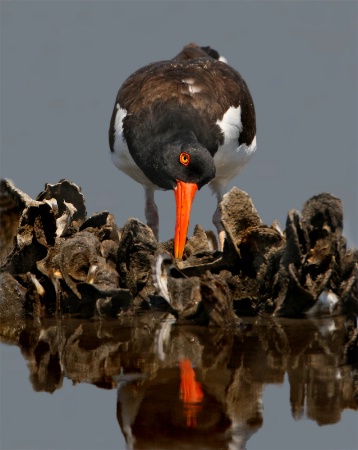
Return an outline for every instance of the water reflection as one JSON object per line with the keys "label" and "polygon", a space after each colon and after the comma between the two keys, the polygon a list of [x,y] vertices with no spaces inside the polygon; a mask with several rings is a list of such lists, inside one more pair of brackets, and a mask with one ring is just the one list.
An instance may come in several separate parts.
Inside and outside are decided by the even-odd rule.
{"label": "water reflection", "polygon": [[15,328],[1,324],[2,340],[18,344],[28,363],[31,382],[35,390],[52,392],[61,388],[64,376],[76,382],[91,383],[102,388],[117,389],[117,419],[129,448],[182,449],[190,443],[191,448],[214,448],[243,449],[252,434],[258,432],[263,422],[262,394],[265,384],[282,383],[286,373],[290,384],[290,398],[291,412],[294,418],[308,417],[319,424],[331,424],[339,421],[343,410],[347,408],[357,409],[357,374],[356,361],[356,349],[348,348],[348,339],[355,322],[344,317],[315,320],[258,318],[247,319],[242,327],[229,330],[176,324],[171,315],[157,312],[148,312],[134,317],[124,316],[118,320],[92,321],[69,318],[58,319],[54,318],[42,319],[41,323],[21,322]]}

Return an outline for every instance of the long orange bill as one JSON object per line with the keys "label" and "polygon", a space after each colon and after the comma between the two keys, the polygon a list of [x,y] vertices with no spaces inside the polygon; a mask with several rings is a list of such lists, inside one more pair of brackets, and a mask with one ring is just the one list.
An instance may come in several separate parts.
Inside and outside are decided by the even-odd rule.
{"label": "long orange bill", "polygon": [[174,242],[174,254],[175,258],[182,258],[186,241],[187,233],[189,224],[191,208],[198,186],[194,183],[187,183],[177,180],[177,185],[174,189],[174,193],[176,201],[176,220]]}

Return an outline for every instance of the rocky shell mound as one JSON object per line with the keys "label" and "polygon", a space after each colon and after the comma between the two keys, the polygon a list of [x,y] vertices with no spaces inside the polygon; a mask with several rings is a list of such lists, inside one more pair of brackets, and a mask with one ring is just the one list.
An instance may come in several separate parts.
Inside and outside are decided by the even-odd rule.
{"label": "rocky shell mound", "polygon": [[358,315],[358,250],[348,249],[343,234],[343,210],[341,201],[327,192],[310,198],[304,205],[301,212],[294,210],[289,211],[285,230],[281,231],[277,223],[270,226],[264,225],[248,194],[233,187],[221,203],[222,222],[227,236],[223,252],[218,251],[215,235],[196,225],[193,236],[187,241],[182,261],[173,258],[173,241],[158,243],[149,227],[132,217],[121,228],[116,225],[113,215],[106,211],[87,217],[84,197],[79,187],[65,179],[53,185],[47,184],[35,201],[15,187],[9,180],[0,180],[1,231],[1,289],[0,316],[12,320],[26,316],[37,317],[56,314],[75,314],[83,317],[104,316],[116,317],[150,309],[161,309],[172,313],[178,321],[191,321],[198,324],[224,326],[236,325],[242,316],[252,315],[299,316],[350,314]]}

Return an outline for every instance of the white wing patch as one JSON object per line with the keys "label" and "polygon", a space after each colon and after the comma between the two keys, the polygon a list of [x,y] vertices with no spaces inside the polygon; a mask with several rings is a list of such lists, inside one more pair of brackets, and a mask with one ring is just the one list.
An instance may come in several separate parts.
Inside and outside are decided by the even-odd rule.
{"label": "white wing patch", "polygon": [[219,148],[214,156],[214,160],[216,168],[216,176],[209,184],[213,192],[219,197],[222,195],[229,181],[240,173],[249,161],[256,148],[256,135],[249,145],[245,144],[238,145],[239,136],[242,131],[241,112],[241,106],[237,107],[230,107],[221,120],[216,121],[224,135],[224,143]]}
{"label": "white wing patch", "polygon": [[117,111],[115,119],[114,130],[114,141],[113,150],[111,153],[112,162],[117,168],[125,173],[136,181],[144,185],[154,189],[158,189],[144,174],[134,161],[130,153],[123,134],[123,121],[127,114],[127,110],[123,109],[117,102],[116,107]]}
{"label": "white wing patch", "polygon": [[241,112],[241,106],[235,107],[231,106],[226,112],[221,120],[219,120],[216,122],[220,127],[224,134],[225,141],[233,139],[238,139],[239,135],[242,131]]}
{"label": "white wing patch", "polygon": [[189,90],[190,95],[191,94],[194,94],[200,92],[201,90],[200,86],[196,85],[195,84],[195,80],[191,78],[186,78],[188,79],[183,79],[182,82],[186,84]]}
{"label": "white wing patch", "polygon": [[115,124],[115,131],[116,135],[118,133],[122,134],[123,130],[123,120],[126,116],[127,115],[127,111],[126,110],[121,108],[118,102],[116,105],[117,115],[116,113]]}

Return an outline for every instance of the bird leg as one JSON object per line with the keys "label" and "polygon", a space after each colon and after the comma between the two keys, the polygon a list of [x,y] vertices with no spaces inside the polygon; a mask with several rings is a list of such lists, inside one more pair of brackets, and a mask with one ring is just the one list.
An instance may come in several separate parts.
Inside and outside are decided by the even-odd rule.
{"label": "bird leg", "polygon": [[221,214],[219,206],[220,201],[219,203],[218,201],[218,205],[212,219],[213,223],[216,227],[218,233],[219,245],[220,251],[223,251],[226,234],[223,226],[221,223]]}
{"label": "bird leg", "polygon": [[223,189],[218,189],[216,190],[217,198],[217,207],[214,213],[212,221],[216,228],[218,233],[219,245],[220,251],[223,251],[226,234],[223,226],[221,222],[221,215],[220,208],[219,206],[223,198],[223,197],[225,190]]}
{"label": "bird leg", "polygon": [[154,199],[154,190],[148,187],[144,187],[145,191],[145,214],[147,225],[151,228],[156,239],[158,240],[159,226],[159,218],[157,206]]}

